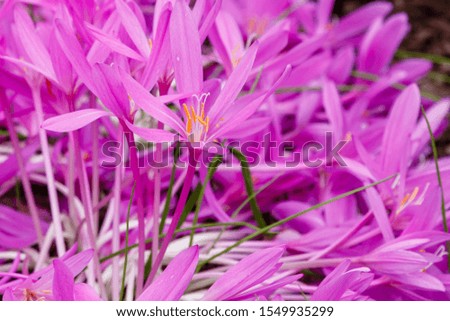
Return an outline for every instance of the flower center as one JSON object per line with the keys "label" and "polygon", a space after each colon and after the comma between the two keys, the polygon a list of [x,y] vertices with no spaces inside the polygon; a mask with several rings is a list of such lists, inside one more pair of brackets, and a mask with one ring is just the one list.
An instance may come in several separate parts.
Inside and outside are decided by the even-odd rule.
{"label": "flower center", "polygon": [[261,36],[265,31],[269,23],[269,19],[267,17],[253,16],[249,19],[248,23],[247,28],[249,34],[255,34],[259,36]]}
{"label": "flower center", "polygon": [[24,300],[27,301],[46,301],[46,296],[52,293],[51,292],[50,290],[44,290],[40,291],[41,293],[29,289],[25,289],[23,290]]}
{"label": "flower center", "polygon": [[182,107],[186,116],[186,131],[189,136],[190,141],[194,141],[197,142],[203,139],[205,139],[209,129],[209,117],[205,117],[204,109],[206,100],[210,93],[203,93],[200,97],[196,95],[193,95],[196,101],[196,109],[193,105],[189,106],[187,104],[183,103]]}

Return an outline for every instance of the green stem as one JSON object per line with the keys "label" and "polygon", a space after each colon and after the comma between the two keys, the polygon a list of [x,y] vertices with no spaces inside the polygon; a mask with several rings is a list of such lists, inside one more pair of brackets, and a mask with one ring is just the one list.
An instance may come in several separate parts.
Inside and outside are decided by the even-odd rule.
{"label": "green stem", "polygon": [[[248,162],[245,156],[239,150],[232,148],[230,150],[233,155],[240,161],[241,165],[241,169],[245,184],[245,186],[248,196],[253,195],[254,193],[254,188]],[[259,227],[263,227],[267,226],[267,225],[262,215],[259,207],[257,203],[255,198],[251,198],[249,201],[252,212],[255,219]]]}
{"label": "green stem", "polygon": [[[232,227],[246,227],[252,229],[256,231],[260,229],[259,228],[247,222],[223,222],[219,223],[209,223],[201,224],[194,226],[182,228],[175,231],[174,235],[185,232],[193,230],[209,228],[234,226]],[[129,251],[137,247],[139,244],[134,244],[128,246],[100,259],[100,263],[103,263],[115,257],[125,253],[125,251]],[[145,244],[150,244],[154,238],[149,238],[145,240]],[[163,238],[167,234],[161,233],[158,238]]]}
{"label": "green stem", "polygon": [[447,57],[434,54],[418,52],[408,51],[402,50],[398,50],[396,54],[396,57],[401,58],[423,58],[429,60],[434,63],[437,64],[450,65],[450,58]]}
{"label": "green stem", "polygon": [[175,145],[174,154],[174,160],[171,172],[170,180],[168,190],[167,192],[165,205],[162,213],[160,222],[159,227],[159,233],[162,233],[163,230],[165,225],[166,218],[167,218],[170,207],[170,203],[173,191],[174,182],[175,182],[176,169],[176,165],[179,155],[179,144],[178,142],[176,147]]}
{"label": "green stem", "polygon": [[[446,214],[445,203],[444,190],[442,182],[439,165],[437,149],[434,135],[423,105],[421,105],[421,111],[423,115],[426,122],[431,141],[433,155],[436,171],[437,178],[440,192],[441,204],[441,211],[443,223],[443,228],[446,233],[449,232],[447,219]],[[450,254],[447,254],[447,260],[448,270],[450,273]],[[450,242],[446,242],[447,253],[450,253]]]}
{"label": "green stem", "polygon": [[[255,193],[251,195],[238,206],[234,212],[230,216],[232,219],[236,217],[244,207],[248,204],[250,200],[254,198],[268,187],[283,174],[279,174],[266,183]],[[209,251],[214,248],[217,243],[221,238],[223,234],[225,231],[226,227],[224,227],[209,248]]]}
{"label": "green stem", "polygon": [[136,185],[136,180],[133,185],[132,189],[128,206],[126,223],[125,244],[124,254],[125,253],[123,272],[122,277],[121,293],[121,297],[120,295],[122,301],[124,300],[125,292],[125,281],[127,268],[128,258],[129,249],[128,245],[129,239],[129,223],[131,206],[133,198]]}
{"label": "green stem", "polygon": [[397,173],[386,178],[368,185],[364,186],[339,195],[328,200],[315,205],[305,210],[295,214],[259,229],[259,230],[241,239],[233,244],[222,251],[201,262],[197,266],[197,271],[200,271],[202,267],[210,262],[216,258],[226,253],[249,240],[268,232],[272,229],[290,221],[295,218],[322,207],[331,203],[362,191],[387,181],[391,179],[397,175]]}
{"label": "green stem", "polygon": [[[357,71],[353,71],[352,74],[353,77],[365,80],[373,81],[377,81],[379,78],[377,75],[369,73]],[[431,93],[423,91],[421,91],[421,95],[424,97],[429,99],[433,101],[437,101],[441,98]],[[395,83],[390,87],[398,90],[402,90],[406,88],[407,86],[403,84],[399,83]]]}
{"label": "green stem", "polygon": [[[208,170],[208,172],[205,178],[198,197],[197,199],[195,212],[194,214],[193,223],[192,223],[194,226],[197,225],[199,212],[200,210],[203,199],[207,184],[208,184],[218,167],[223,161],[221,154],[214,157],[214,158],[210,164]],[[190,235],[189,247],[193,246],[194,231],[192,228]]]}

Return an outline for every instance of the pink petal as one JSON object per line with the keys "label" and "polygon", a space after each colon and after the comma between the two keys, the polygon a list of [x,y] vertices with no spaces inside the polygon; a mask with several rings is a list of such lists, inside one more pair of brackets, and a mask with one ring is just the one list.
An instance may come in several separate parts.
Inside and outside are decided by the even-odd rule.
{"label": "pink petal", "polygon": [[182,135],[185,131],[184,126],[178,116],[166,106],[156,98],[152,95],[143,87],[130,76],[124,72],[120,75],[122,76],[123,84],[126,89],[131,97],[135,102],[137,106],[141,108],[150,115],[163,123],[167,125]]}
{"label": "pink petal", "polygon": [[102,301],[102,300],[98,295],[93,288],[88,285],[84,283],[78,283],[74,285],[74,300],[77,301]]}
{"label": "pink petal", "polygon": [[233,16],[226,12],[223,11],[218,14],[213,28],[210,33],[209,37],[214,48],[224,65],[227,74],[231,73],[234,67],[234,64],[238,62],[244,50],[244,45],[241,33],[238,25]]}
{"label": "pink petal", "polygon": [[333,129],[334,139],[338,140],[343,138],[344,126],[344,111],[341,102],[339,94],[336,87],[334,83],[330,81],[324,81],[323,90],[323,95],[322,97],[325,110],[328,118],[331,124]]}
{"label": "pink petal", "polygon": [[196,268],[198,262],[199,254],[198,246],[193,246],[181,252],[175,257],[161,274],[137,299],[137,301],[172,301],[179,300],[190,283]]}
{"label": "pink petal", "polygon": [[171,7],[170,2],[162,9],[161,15],[158,20],[158,24],[156,26],[156,32],[154,36],[154,39],[150,57],[143,71],[139,82],[146,88],[151,88],[156,84],[157,79],[166,71],[170,55],[169,52],[170,48],[169,39],[169,28],[168,28],[171,16]]}
{"label": "pink petal", "polygon": [[56,301],[74,301],[74,276],[69,269],[61,260],[57,259],[53,261],[54,272],[53,283],[53,296]]}
{"label": "pink petal", "polygon": [[118,40],[113,36],[110,35],[90,24],[86,24],[87,28],[95,38],[113,51],[133,59],[142,61],[146,59],[132,49],[127,46]]}
{"label": "pink petal", "polygon": [[284,248],[279,247],[275,248],[271,248],[258,251],[241,260],[238,264],[228,269],[208,290],[202,299],[210,301],[213,300],[226,300],[250,288],[256,284],[263,281],[269,277],[275,272],[274,268],[277,264],[284,252]]}
{"label": "pink petal", "polygon": [[405,153],[399,151],[404,151],[407,146],[406,144],[417,122],[421,100],[419,88],[415,84],[407,87],[396,100],[391,110],[383,137],[382,148],[382,165],[384,169],[390,172],[397,171],[401,160],[401,156]]}
{"label": "pink petal", "polygon": [[139,136],[150,142],[155,142],[159,143],[168,142],[173,142],[174,140],[175,135],[174,134],[164,130],[158,129],[148,128],[144,128],[136,126],[127,121],[126,122],[126,123],[130,130]]}
{"label": "pink petal", "polygon": [[258,44],[256,41],[247,51],[247,52],[233,71],[229,77],[226,83],[208,114],[211,119],[212,124],[216,122],[236,98],[239,93],[244,85],[251,70],[258,48]]}
{"label": "pink petal", "polygon": [[354,11],[342,19],[335,27],[333,31],[333,36],[336,42],[339,42],[345,39],[350,37],[355,36],[362,32],[372,24],[376,19],[384,16],[388,14],[392,9],[393,5],[387,2],[374,2],[366,5]]}
{"label": "pink petal", "polygon": [[193,92],[199,94],[202,88],[203,73],[201,59],[201,45],[197,26],[193,18],[192,13],[185,1],[177,0],[174,7],[170,23],[170,40],[172,52],[172,62],[174,66],[175,76],[177,83],[178,92]]}
{"label": "pink petal", "polygon": [[385,23],[369,36],[364,39],[361,47],[358,62],[358,68],[362,71],[378,74],[384,70],[391,61],[396,50],[397,50],[400,43],[410,28],[407,21],[407,16],[404,14],[397,14],[388,19]]}
{"label": "pink petal", "polygon": [[138,50],[140,51],[141,55],[145,57],[149,57],[150,53],[150,48],[148,40],[143,29],[136,16],[127,3],[122,0],[116,0],[115,2],[122,24],[125,29]]}
{"label": "pink petal", "polygon": [[327,23],[329,23],[331,14],[333,8],[334,2],[334,0],[320,0],[318,3],[317,13],[318,27],[319,28],[321,29],[326,26]]}
{"label": "pink petal", "polygon": [[390,223],[386,209],[382,200],[379,194],[375,188],[371,187],[366,190],[370,207],[373,210],[375,218],[379,226],[385,240],[390,240],[394,239],[394,236],[391,224]]}
{"label": "pink petal", "polygon": [[56,78],[51,59],[47,50],[36,32],[36,30],[30,17],[21,6],[16,6],[14,13],[14,18],[17,29],[17,33],[25,51],[34,65],[42,71],[44,75],[50,79],[55,80]]}
{"label": "pink petal", "polygon": [[58,132],[68,132],[76,130],[85,126],[102,117],[111,116],[110,112],[94,109],[85,109],[76,111],[53,117],[46,120],[42,123],[41,127],[47,130]]}
{"label": "pink petal", "polygon": [[[226,110],[222,110],[218,116],[223,117],[223,124],[217,129],[211,131],[209,139],[211,140],[217,137],[221,137],[237,127],[256,112],[256,111],[261,105],[279,86],[289,75],[291,71],[291,66],[288,65],[280,77],[271,87],[261,94],[250,95],[238,100]],[[218,102],[223,92],[227,88],[225,86],[211,109],[220,105]],[[233,73],[234,74],[239,67],[237,67]],[[228,84],[230,82],[232,75],[227,83]],[[210,113],[207,115],[211,115],[211,111]]]}
{"label": "pink petal", "polygon": [[79,78],[87,87],[97,95],[97,92],[95,82],[92,76],[92,68],[88,62],[86,58],[85,54],[82,48],[75,35],[75,32],[68,26],[66,22],[59,19],[55,19],[54,23],[56,32],[56,37],[61,46],[61,48],[65,54],[68,59],[71,63]]}
{"label": "pink petal", "polygon": [[[66,259],[65,258],[61,258],[65,265],[70,271],[71,274],[75,277],[84,270],[92,258],[93,254],[93,250],[86,250]],[[51,267],[35,284],[36,288],[42,288],[46,289],[51,288],[55,271]]]}

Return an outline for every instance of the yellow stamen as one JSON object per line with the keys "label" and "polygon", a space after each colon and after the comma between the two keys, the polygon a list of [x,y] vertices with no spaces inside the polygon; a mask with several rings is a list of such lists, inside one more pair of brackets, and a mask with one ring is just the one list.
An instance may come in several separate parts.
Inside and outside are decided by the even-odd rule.
{"label": "yellow stamen", "polygon": [[401,206],[404,206],[408,201],[410,197],[410,194],[409,193],[405,195],[401,202]]}
{"label": "yellow stamen", "polygon": [[202,94],[200,97],[196,96],[198,105],[195,107],[191,105],[183,104],[182,106],[186,115],[186,133],[190,136],[190,140],[198,141],[204,139],[208,131],[209,127],[209,119],[207,116],[205,119],[205,100],[209,94]]}
{"label": "yellow stamen", "polygon": [[416,186],[413,190],[411,194],[409,193],[406,194],[401,201],[399,206],[396,212],[396,214],[398,214],[404,210],[405,208],[411,204],[420,205],[420,202],[413,203],[419,192],[419,187]]}
{"label": "yellow stamen", "polygon": [[190,134],[192,130],[192,119],[187,106],[186,104],[183,104],[183,108],[185,113],[187,117],[186,128],[187,133]]}
{"label": "yellow stamen", "polygon": [[415,198],[417,195],[419,191],[419,188],[417,187],[415,187],[410,197],[410,201],[412,202]]}
{"label": "yellow stamen", "polygon": [[347,132],[345,138],[346,141],[348,142],[352,140],[352,133],[351,132]]}
{"label": "yellow stamen", "polygon": [[191,107],[192,117],[194,120],[195,122],[197,120],[197,116],[193,107],[194,106],[189,106]]}
{"label": "yellow stamen", "polygon": [[152,50],[153,44],[151,37],[150,39],[149,37],[148,41],[150,49],[151,50]]}
{"label": "yellow stamen", "polygon": [[205,120],[204,120],[200,117],[197,116],[196,120],[202,124],[204,126],[206,126],[207,125]]}
{"label": "yellow stamen", "polygon": [[206,117],[206,123],[205,134],[208,133],[209,128],[209,124],[210,118],[208,117]]}
{"label": "yellow stamen", "polygon": [[201,117],[203,120],[205,116],[204,113],[204,103],[201,103]]}

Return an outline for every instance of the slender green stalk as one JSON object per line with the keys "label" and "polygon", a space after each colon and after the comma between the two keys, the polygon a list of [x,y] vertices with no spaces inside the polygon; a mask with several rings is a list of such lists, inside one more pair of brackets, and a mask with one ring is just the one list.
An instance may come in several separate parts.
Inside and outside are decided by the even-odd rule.
{"label": "slender green stalk", "polygon": [[[246,189],[248,196],[253,195],[254,193],[254,188],[248,162],[245,156],[237,149],[231,148],[230,150],[233,155],[240,161],[241,165],[241,169],[245,184]],[[250,198],[249,201],[252,212],[255,219],[259,227],[263,227],[267,226],[266,222],[265,222],[259,207],[257,203],[255,198]]]}
{"label": "slender green stalk", "polygon": [[[310,91],[320,91],[323,89],[322,86],[298,86],[294,87],[286,87],[280,88],[275,91],[275,93],[279,94],[294,93],[298,93]],[[367,86],[361,85],[338,85],[337,89],[342,92],[348,92],[356,90],[361,91],[367,88]]]}
{"label": "slender green stalk", "polygon": [[250,94],[254,93],[261,78],[262,73],[263,71],[263,67],[261,67],[253,83],[252,84],[250,91],[247,93]]}
{"label": "slender green stalk", "polygon": [[[196,204],[196,209],[194,214],[193,223],[192,223],[194,226],[197,225],[199,212],[200,210],[203,199],[207,184],[208,184],[218,167],[223,161],[223,159],[221,155],[216,155],[210,164],[208,170],[208,172],[201,187],[201,188]],[[194,231],[196,230],[192,229],[190,235],[189,247],[193,245]]]}
{"label": "slender green stalk", "polygon": [[447,57],[434,54],[419,52],[408,51],[402,50],[398,50],[396,53],[396,57],[401,58],[423,58],[429,60],[435,64],[450,65],[450,58]]}
{"label": "slender green stalk", "polygon": [[450,76],[448,76],[448,75],[436,72],[430,72],[429,71],[428,76],[430,79],[446,83],[446,84],[450,84]]}
{"label": "slender green stalk", "polygon": [[170,207],[170,203],[173,191],[173,186],[175,181],[176,169],[176,164],[179,157],[180,150],[179,149],[179,143],[176,144],[174,151],[174,160],[171,172],[171,175],[168,190],[167,192],[165,205],[162,213],[160,222],[159,227],[159,233],[162,233],[163,229],[164,229],[165,223]]}
{"label": "slender green stalk", "polygon": [[189,158],[187,171],[183,187],[181,191],[179,199],[166,235],[163,240],[160,250],[155,260],[151,270],[149,276],[145,282],[144,288],[151,284],[161,264],[169,244],[173,236],[176,229],[187,200],[195,174],[198,161],[201,154],[201,150],[192,148],[189,152]]}
{"label": "slender green stalk", "polygon": [[[353,71],[352,74],[353,77],[365,80],[373,81],[377,81],[379,77],[377,75],[369,73],[357,71]],[[429,99],[433,101],[437,101],[441,98],[431,93],[423,91],[421,91],[421,95],[424,97]],[[399,83],[395,83],[390,87],[398,90],[402,90],[406,88],[407,87],[403,84]]]}
{"label": "slender green stalk", "polygon": [[197,184],[196,188],[194,190],[190,195],[184,207],[176,228],[178,229],[183,225],[186,220],[189,213],[191,213],[198,199],[202,188],[201,184]]}
{"label": "slender green stalk", "polygon": [[125,283],[126,275],[128,260],[128,256],[129,248],[128,244],[129,240],[129,224],[131,205],[133,200],[135,188],[136,186],[136,180],[133,185],[132,189],[128,206],[126,223],[125,244],[124,254],[125,254],[124,260],[124,264],[122,277],[121,294],[121,299],[123,302],[125,295]]}
{"label": "slender green stalk", "polygon": [[[226,227],[246,227],[258,231],[259,228],[247,222],[221,222],[219,223],[207,223],[178,229],[174,232],[174,236],[175,235],[189,231],[193,230],[209,228]],[[125,251],[129,251],[137,247],[139,244],[134,244],[128,246],[102,258],[100,260],[101,263],[105,262],[117,256],[121,255],[125,253]],[[145,240],[145,244],[150,244],[154,238],[149,238]],[[158,238],[163,238],[167,234],[161,233]]]}
{"label": "slender green stalk", "polygon": [[[250,201],[250,200],[254,198],[268,187],[279,178],[282,174],[279,174],[271,179],[270,181],[266,183],[255,193],[254,193],[246,198],[236,209],[230,216],[232,219],[236,217],[240,212]],[[221,238],[226,228],[226,227],[222,228],[222,229],[217,237],[209,248],[209,251],[214,248],[217,243]]]}
{"label": "slender green stalk", "polygon": [[328,200],[315,205],[305,210],[295,214],[259,229],[259,230],[241,239],[220,252],[203,261],[199,262],[197,266],[197,271],[200,271],[202,267],[212,261],[216,258],[222,255],[227,253],[233,249],[249,240],[268,232],[272,229],[276,227],[280,226],[290,221],[295,218],[322,207],[331,203],[338,200],[365,190],[371,187],[378,185],[391,179],[397,175],[397,173],[386,178],[368,185],[340,194],[339,195]]}

